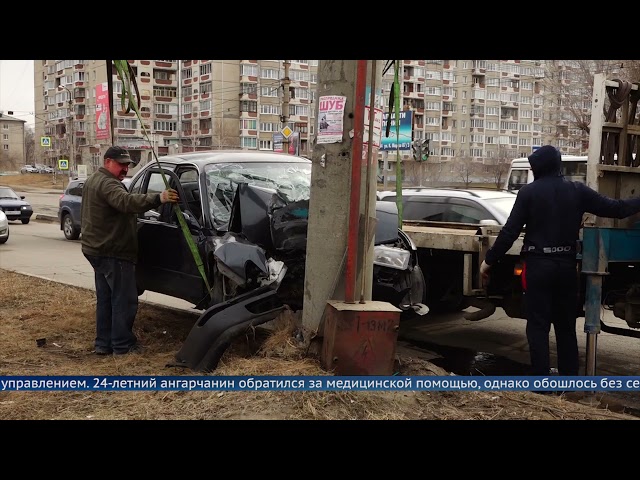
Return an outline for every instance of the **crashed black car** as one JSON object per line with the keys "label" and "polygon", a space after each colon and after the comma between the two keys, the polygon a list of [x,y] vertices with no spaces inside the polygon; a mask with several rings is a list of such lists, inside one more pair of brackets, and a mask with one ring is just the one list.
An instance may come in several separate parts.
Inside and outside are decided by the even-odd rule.
{"label": "crashed black car", "polygon": [[[254,306],[251,312],[276,311],[284,303],[294,310],[302,309],[308,215],[312,161],[292,155],[267,152],[238,151],[199,152],[164,156],[146,165],[132,178],[130,189],[132,193],[160,192],[165,189],[164,176],[171,187],[179,191],[181,212],[199,252],[211,290],[208,291],[179,224],[176,210],[170,203],[138,215],[139,256],[136,271],[139,294],[147,290],[185,299],[199,309],[209,309],[224,302],[237,305],[241,300],[246,303],[265,294],[264,306]],[[393,202],[378,202],[374,260],[373,299],[388,302],[404,310],[413,310],[424,313],[424,279],[417,262],[416,248],[406,234],[397,228],[397,211]],[[252,324],[270,320],[269,316],[253,315]],[[236,313],[232,322],[238,322]]]}

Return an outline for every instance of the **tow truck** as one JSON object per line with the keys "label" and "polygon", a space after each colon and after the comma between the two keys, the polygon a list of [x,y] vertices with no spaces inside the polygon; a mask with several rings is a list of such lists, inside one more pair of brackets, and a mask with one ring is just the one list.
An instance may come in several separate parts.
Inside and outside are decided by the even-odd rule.
{"label": "tow truck", "polygon": [[[426,304],[434,311],[446,309],[457,310],[472,306],[478,309],[463,313],[466,319],[475,321],[490,317],[499,306],[511,318],[525,318],[521,281],[522,261],[520,254],[523,236],[516,240],[500,263],[494,266],[488,286],[482,284],[479,271],[487,251],[495,241],[502,226],[486,225],[467,225],[403,220],[402,228],[417,246],[419,263],[425,275],[428,291]],[[581,250],[578,254],[578,272],[581,287],[576,303],[576,317],[585,317],[584,331],[587,335],[585,375],[595,375],[597,335],[602,332],[640,338],[640,214],[620,220],[597,217],[587,214],[581,232]],[[613,198],[629,198],[640,194],[640,157],[634,154],[640,147],[640,129],[637,106],[640,95],[639,85],[617,79],[608,79],[602,74],[595,74],[592,97],[586,184],[598,192]],[[616,317],[625,320],[627,328],[608,326],[601,318],[603,308],[612,310]],[[434,286],[439,294],[434,296]]]}

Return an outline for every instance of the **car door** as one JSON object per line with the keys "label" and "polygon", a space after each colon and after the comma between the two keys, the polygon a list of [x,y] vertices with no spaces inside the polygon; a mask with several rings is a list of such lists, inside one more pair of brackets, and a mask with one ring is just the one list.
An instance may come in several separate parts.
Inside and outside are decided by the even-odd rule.
{"label": "car door", "polygon": [[[178,221],[176,209],[168,203],[138,215],[137,221],[138,231],[138,262],[136,270],[138,288],[177,297],[196,304],[207,295],[206,288],[192,253]],[[140,193],[158,193],[166,189],[160,168],[154,166],[147,171],[140,185]],[[183,213],[190,209],[185,201],[185,192],[181,186],[179,177],[172,171],[162,169],[171,187],[177,190],[181,200],[179,205]],[[191,237],[198,249],[200,255],[204,262],[204,246],[205,240],[200,227],[194,216],[190,215]]]}
{"label": "car door", "polygon": [[446,213],[445,217],[445,221],[454,223],[475,224],[480,224],[481,220],[497,220],[490,212],[481,205],[473,201],[465,199],[451,198],[449,202],[449,208]]}
{"label": "car door", "polygon": [[410,220],[417,220],[439,222],[445,221],[445,217],[448,206],[446,197],[428,196],[417,196],[408,196],[403,198],[403,219]]}
{"label": "car door", "polygon": [[83,190],[84,182],[75,182],[70,184],[68,189],[67,204],[70,211],[74,226],[79,228],[81,224],[81,210],[82,194]]}

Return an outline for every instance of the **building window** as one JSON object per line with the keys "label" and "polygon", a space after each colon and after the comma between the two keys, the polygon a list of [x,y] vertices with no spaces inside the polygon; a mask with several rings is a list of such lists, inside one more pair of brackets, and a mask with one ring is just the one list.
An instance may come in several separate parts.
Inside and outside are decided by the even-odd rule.
{"label": "building window", "polygon": [[200,83],[200,94],[212,93],[212,82],[203,82],[205,83]]}
{"label": "building window", "polygon": [[261,95],[265,97],[278,97],[278,95],[279,87],[261,87]]}
{"label": "building window", "polygon": [[240,104],[240,111],[243,112],[257,112],[257,102],[255,101],[241,101]]}
{"label": "building window", "polygon": [[258,67],[257,65],[247,64],[241,64],[240,67],[240,75],[243,76],[258,76]]}
{"label": "building window", "polygon": [[257,147],[257,138],[255,137],[241,137],[241,147],[243,148],[256,149]]}
{"label": "building window", "polygon": [[200,65],[199,70],[199,74],[202,75],[206,75],[211,73],[212,71],[212,65],[211,63],[207,63],[209,64]]}
{"label": "building window", "polygon": [[280,79],[279,70],[277,69],[271,69],[265,68],[261,70],[261,78],[270,79],[275,79],[279,80]]}
{"label": "building window", "polygon": [[167,97],[176,98],[177,94],[176,88],[154,86],[153,91],[153,95],[156,97],[160,96],[163,97]]}
{"label": "building window", "polygon": [[259,145],[259,149],[262,150],[273,150],[273,145],[271,140],[260,140]]}
{"label": "building window", "polygon": [[155,131],[177,131],[177,122],[158,121],[154,121],[154,127],[153,127]]}
{"label": "building window", "polygon": [[129,119],[119,118],[117,119],[116,120],[116,127],[122,129],[137,129],[138,127],[138,120],[136,119]]}

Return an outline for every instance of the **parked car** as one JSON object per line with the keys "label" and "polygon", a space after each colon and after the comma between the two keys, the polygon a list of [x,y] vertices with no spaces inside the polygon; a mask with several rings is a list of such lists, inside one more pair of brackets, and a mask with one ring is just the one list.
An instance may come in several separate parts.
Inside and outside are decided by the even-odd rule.
{"label": "parked car", "polygon": [[[86,179],[75,179],[70,181],[65,189],[64,193],[60,196],[59,203],[58,217],[60,228],[63,232],[66,239],[71,240],[77,240],[81,234],[81,206],[83,186]],[[127,177],[122,182],[127,188],[132,178]]]}
{"label": "parked car", "polygon": [[85,180],[71,180],[68,184],[59,200],[58,221],[59,219],[60,228],[63,232],[66,239],[71,240],[76,240],[80,237],[81,229],[81,209],[82,191]]}
{"label": "parked car", "polygon": [[7,217],[4,213],[4,212],[0,210],[0,244],[3,244],[7,242],[9,238],[10,231],[9,230],[9,225]]}
{"label": "parked car", "polygon": [[19,220],[24,224],[28,224],[33,213],[33,210],[30,204],[24,200],[26,196],[18,196],[12,188],[7,186],[0,186],[0,210],[3,210],[9,221]]}
{"label": "parked car", "polygon": [[38,173],[38,168],[37,168],[33,165],[27,164],[22,167],[20,171],[22,174],[27,173]]}
{"label": "parked car", "polygon": [[[139,293],[148,290],[180,298],[192,303],[198,308],[207,308],[268,286],[276,290],[281,301],[294,310],[302,307],[308,214],[311,178],[311,161],[305,158],[281,153],[236,151],[210,151],[162,156],[158,161],[170,185],[179,192],[181,209],[201,258],[212,292],[208,291],[180,227],[176,213],[170,203],[138,215],[139,256],[136,271]],[[417,263],[417,252],[409,237],[397,228],[397,211],[392,205],[380,203],[375,242],[373,292],[376,300],[387,301],[404,310],[420,309],[425,287],[422,273]],[[132,193],[162,192],[165,186],[157,161],[146,165],[133,176],[130,187]]]}
{"label": "parked car", "polygon": [[[506,223],[515,202],[517,194],[513,192],[478,188],[461,189],[453,188],[408,188],[402,190],[403,220],[420,220],[436,222],[449,222],[476,225],[484,224],[501,226]],[[377,194],[378,200],[396,202],[396,191],[384,191]]]}

